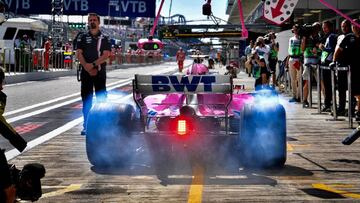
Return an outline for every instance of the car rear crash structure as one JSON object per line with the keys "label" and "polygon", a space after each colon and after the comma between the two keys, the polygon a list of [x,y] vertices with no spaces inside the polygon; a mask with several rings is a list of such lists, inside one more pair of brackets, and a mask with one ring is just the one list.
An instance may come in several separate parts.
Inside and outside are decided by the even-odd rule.
{"label": "car rear crash structure", "polygon": [[276,167],[283,166],[286,160],[286,117],[284,108],[279,102],[277,94],[273,90],[265,89],[249,93],[233,93],[233,86],[232,79],[226,75],[135,75],[133,82],[133,96],[136,106],[125,103],[96,103],[91,110],[87,122],[86,148],[89,161],[94,165],[100,167],[112,165],[124,165],[129,164],[131,155],[136,152],[136,147],[132,145],[131,139],[135,137],[143,137],[154,157],[155,164],[163,156],[174,159],[182,152],[205,159],[211,154],[217,153],[220,148],[228,150],[228,154],[235,157],[242,165],[252,167]]}

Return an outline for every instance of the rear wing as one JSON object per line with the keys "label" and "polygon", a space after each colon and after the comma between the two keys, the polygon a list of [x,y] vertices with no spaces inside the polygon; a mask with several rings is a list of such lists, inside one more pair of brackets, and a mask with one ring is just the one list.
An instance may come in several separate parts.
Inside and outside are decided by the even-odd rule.
{"label": "rear wing", "polygon": [[134,93],[146,95],[178,93],[189,94],[207,93],[212,94],[232,94],[233,90],[232,79],[227,75],[135,75],[135,79],[133,85]]}
{"label": "rear wing", "polygon": [[228,107],[232,99],[232,95],[233,89],[232,80],[229,75],[135,75],[135,79],[133,81],[133,98],[140,110],[140,116],[143,123],[143,130],[145,131],[146,122],[148,119],[150,113],[144,101],[144,98],[149,95],[162,94],[181,93],[186,95],[197,94],[230,94],[229,100],[225,106],[225,113],[226,127],[228,122],[227,119],[228,111]]}

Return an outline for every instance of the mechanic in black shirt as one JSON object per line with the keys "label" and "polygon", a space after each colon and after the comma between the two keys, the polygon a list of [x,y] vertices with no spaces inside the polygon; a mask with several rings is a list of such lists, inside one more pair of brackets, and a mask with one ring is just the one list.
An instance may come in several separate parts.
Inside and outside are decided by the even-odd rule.
{"label": "mechanic in black shirt", "polygon": [[106,61],[110,55],[111,51],[111,46],[110,39],[102,34],[99,27],[100,23],[100,17],[95,13],[89,13],[88,18],[89,32],[80,36],[78,40],[77,47],[77,56],[82,66],[81,75],[81,95],[83,103],[84,128],[81,132],[82,136],[86,134],[85,127],[87,117],[92,105],[93,93],[93,88],[95,88],[95,93],[98,100],[101,101],[106,98]]}
{"label": "mechanic in black shirt", "polygon": [[[2,92],[5,76],[4,71],[0,67],[0,132],[2,136],[9,140],[12,145],[21,152],[26,148],[27,142],[9,125],[3,115],[5,110],[6,102],[7,97],[5,93]],[[4,153],[4,149],[0,149],[0,202],[15,202],[16,194],[16,188],[14,184],[11,179],[8,163]]]}
{"label": "mechanic in black shirt", "polygon": [[[342,56],[344,57],[346,64],[346,65],[350,65],[351,75],[351,94],[356,97],[357,101],[357,112],[355,116],[357,121],[360,121],[360,80],[358,79],[360,75],[360,61],[358,57],[358,54],[360,50],[360,28],[353,24],[352,29],[353,33],[351,33],[347,34],[340,44],[338,49],[336,49],[334,57],[335,62],[336,61]],[[355,19],[354,21],[359,24],[360,20],[359,19]]]}

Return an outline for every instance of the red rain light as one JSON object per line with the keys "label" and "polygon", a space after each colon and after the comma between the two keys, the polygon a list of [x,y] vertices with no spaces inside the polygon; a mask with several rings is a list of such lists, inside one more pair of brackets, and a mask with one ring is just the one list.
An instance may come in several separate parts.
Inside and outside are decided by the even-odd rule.
{"label": "red rain light", "polygon": [[180,119],[179,119],[177,123],[177,134],[179,135],[183,135],[187,134],[187,124],[186,120]]}

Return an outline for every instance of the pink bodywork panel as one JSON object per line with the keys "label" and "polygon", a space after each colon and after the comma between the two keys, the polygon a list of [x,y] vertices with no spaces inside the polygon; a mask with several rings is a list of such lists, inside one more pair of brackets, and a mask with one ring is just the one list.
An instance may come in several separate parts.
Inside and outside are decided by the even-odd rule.
{"label": "pink bodywork panel", "polygon": [[[157,112],[157,115],[171,116],[175,116],[179,114],[179,110],[183,105],[185,98],[184,94],[173,93],[175,94],[164,94],[152,95],[145,98],[144,101],[148,109],[150,109]],[[229,99],[230,95],[222,94],[198,94],[198,112],[199,116],[218,116],[225,115],[225,106]],[[247,103],[252,103],[254,98],[251,94],[243,93],[245,94],[234,94],[231,102],[228,108],[230,115],[234,115],[234,111],[241,111],[242,107]]]}
{"label": "pink bodywork panel", "polygon": [[195,63],[191,66],[193,67],[188,68],[186,74],[189,75],[204,75],[208,73],[209,71],[207,67],[206,66],[206,65],[198,63]]}

